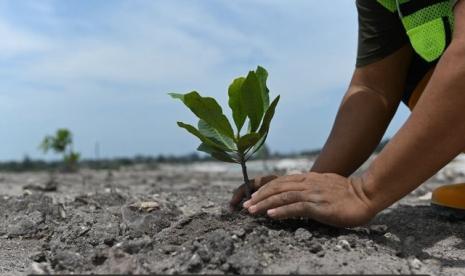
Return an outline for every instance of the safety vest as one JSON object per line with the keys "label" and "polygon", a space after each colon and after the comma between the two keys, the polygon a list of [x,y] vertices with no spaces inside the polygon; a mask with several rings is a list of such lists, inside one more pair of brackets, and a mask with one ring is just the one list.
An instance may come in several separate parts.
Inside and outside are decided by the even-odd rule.
{"label": "safety vest", "polygon": [[400,18],[409,38],[411,44],[416,53],[428,62],[432,62],[438,59],[443,53],[451,41],[452,34],[454,27],[454,17],[452,4],[450,0],[378,0],[379,3],[392,12],[398,12]]}

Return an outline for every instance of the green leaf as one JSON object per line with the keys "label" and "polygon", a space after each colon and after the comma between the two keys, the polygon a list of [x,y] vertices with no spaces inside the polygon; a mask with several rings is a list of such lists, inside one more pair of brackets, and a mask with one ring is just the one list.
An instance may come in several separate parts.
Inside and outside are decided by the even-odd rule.
{"label": "green leaf", "polygon": [[251,131],[253,132],[258,129],[263,116],[264,110],[263,105],[264,107],[262,95],[261,88],[258,77],[254,71],[250,71],[242,86],[240,99],[245,112],[249,118],[251,126]]}
{"label": "green leaf", "polygon": [[246,157],[245,156],[246,161],[250,159],[254,154],[260,150],[265,143],[266,139],[268,135],[268,133],[264,134],[266,135],[261,136],[260,140],[256,143],[252,150],[248,153]]}
{"label": "green leaf", "polygon": [[168,93],[168,96],[169,94],[172,98],[176,99],[180,99],[183,103],[184,101],[184,94],[176,93]]}
{"label": "green leaf", "polygon": [[279,94],[273,101],[267,110],[264,116],[262,125],[261,126],[259,132],[261,136],[263,136],[267,133],[268,133],[271,121],[275,113],[275,110],[280,98]]}
{"label": "green leaf", "polygon": [[242,86],[246,78],[241,77],[235,79],[231,84],[228,89],[229,101],[229,105],[232,111],[233,118],[237,128],[238,134],[243,126],[247,116],[244,109],[241,99],[241,92]]}
{"label": "green leaf", "polygon": [[238,148],[239,152],[243,153],[243,152],[252,147],[259,141],[261,137],[259,133],[250,133],[240,137],[240,138],[238,142]]}
{"label": "green leaf", "polygon": [[256,74],[259,80],[264,106],[264,110],[267,110],[269,106],[270,102],[269,95],[269,90],[266,84],[266,83],[268,76],[268,72],[263,67],[259,66],[258,66],[256,70]]}
{"label": "green leaf", "polygon": [[234,139],[234,133],[232,128],[226,116],[223,114],[222,109],[215,99],[208,97],[204,97],[200,96],[197,92],[194,91],[184,95],[183,99],[186,106],[188,106],[195,115],[206,122],[211,126],[216,129],[221,133],[233,139]]}
{"label": "green leaf", "polygon": [[220,151],[231,151],[230,149],[220,143],[215,141],[211,138],[204,136],[201,132],[191,125],[180,122],[177,122],[178,126],[185,129],[192,134],[198,138],[204,143]]}
{"label": "green leaf", "polygon": [[205,136],[209,138],[213,138],[215,140],[220,142],[227,147],[232,150],[236,150],[237,148],[235,143],[234,140],[224,135],[214,128],[209,125],[203,120],[199,120],[198,124],[198,128],[201,133]]}
{"label": "green leaf", "polygon": [[219,151],[212,147],[204,143],[203,143],[196,149],[199,151],[201,151],[209,154],[214,158],[220,161],[235,163],[238,163],[233,158],[226,153],[221,151]]}
{"label": "green leaf", "polygon": [[265,142],[266,139],[269,131],[271,121],[274,115],[276,107],[279,101],[280,97],[281,96],[277,96],[273,101],[267,110],[264,116],[263,122],[259,130],[260,138],[252,150],[248,155],[247,153],[246,160],[247,160],[262,147]]}

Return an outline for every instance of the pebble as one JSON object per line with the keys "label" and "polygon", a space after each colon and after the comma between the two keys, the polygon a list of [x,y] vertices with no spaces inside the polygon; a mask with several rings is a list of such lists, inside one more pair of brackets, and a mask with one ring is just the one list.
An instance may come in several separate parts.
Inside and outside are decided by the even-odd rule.
{"label": "pebble", "polygon": [[233,235],[237,235],[236,236],[241,238],[245,236],[246,232],[245,229],[241,228],[237,229],[233,231],[232,232]]}
{"label": "pebble", "polygon": [[211,201],[207,202],[207,203],[202,205],[203,208],[210,208],[215,206],[216,205],[212,202]]}
{"label": "pebble", "polygon": [[33,260],[32,261],[40,263],[40,262],[44,262],[46,259],[45,253],[41,251],[38,251],[34,252],[29,255],[29,259]]}
{"label": "pebble", "polygon": [[414,269],[418,269],[417,270],[421,268],[422,264],[422,262],[416,258],[412,258],[414,259],[410,259],[409,262],[410,267]]}
{"label": "pebble", "polygon": [[387,225],[371,225],[369,229],[371,230],[369,231],[375,234],[384,234],[386,233],[388,229]]}
{"label": "pebble", "polygon": [[350,243],[346,240],[344,239],[340,239],[338,242],[336,247],[340,247],[341,249],[345,249],[346,251],[350,251],[351,245],[350,247]]}
{"label": "pebble", "polygon": [[388,232],[384,234],[384,237],[389,240],[392,241],[396,242],[400,242],[400,241],[399,237],[394,234],[393,234],[389,232]]}
{"label": "pebble", "polygon": [[294,237],[299,241],[307,241],[311,239],[313,235],[306,229],[302,228],[298,228],[295,232]]}
{"label": "pebble", "polygon": [[30,266],[30,270],[31,274],[41,275],[44,274],[50,274],[54,272],[50,265],[48,263],[44,263],[32,262]]}
{"label": "pebble", "polygon": [[225,272],[229,271],[230,267],[230,264],[229,263],[225,263],[221,265],[220,269],[224,272]]}
{"label": "pebble", "polygon": [[189,272],[191,272],[195,271],[195,270],[200,268],[202,264],[202,261],[199,255],[197,254],[193,254],[191,258],[189,260],[187,266]]}
{"label": "pebble", "polygon": [[202,260],[202,261],[207,262],[209,262],[212,256],[211,255],[209,251],[205,248],[200,248],[197,252],[197,253]]}

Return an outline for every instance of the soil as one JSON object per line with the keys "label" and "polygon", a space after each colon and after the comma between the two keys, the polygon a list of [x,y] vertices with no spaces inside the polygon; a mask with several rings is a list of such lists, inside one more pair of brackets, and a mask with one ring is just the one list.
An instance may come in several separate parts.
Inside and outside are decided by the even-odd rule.
{"label": "soil", "polygon": [[[340,229],[323,225],[311,220],[294,220],[274,221],[265,217],[254,217],[242,212],[229,211],[227,204],[232,192],[241,181],[240,170],[227,165],[212,162],[186,165],[164,165],[150,169],[138,166],[112,172],[84,170],[74,174],[59,174],[52,177],[46,173],[0,174],[0,275],[24,275],[28,273],[161,273],[165,274],[186,273],[242,274],[259,273],[307,274],[324,273],[385,273],[389,274],[424,273],[435,275],[465,275],[465,220],[448,217],[432,209],[429,204],[430,191],[442,184],[464,181],[463,164],[443,170],[400,202],[379,214],[370,224],[363,227]],[[267,167],[290,171],[294,169],[300,170],[308,166],[305,160],[288,160],[271,162]],[[250,165],[252,176],[263,172],[259,162]]]}

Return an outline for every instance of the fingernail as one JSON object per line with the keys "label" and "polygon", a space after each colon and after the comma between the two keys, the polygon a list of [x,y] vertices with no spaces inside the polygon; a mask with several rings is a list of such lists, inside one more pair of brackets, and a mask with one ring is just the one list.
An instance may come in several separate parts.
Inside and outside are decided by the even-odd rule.
{"label": "fingernail", "polygon": [[244,208],[248,208],[249,207],[251,203],[249,199],[248,201],[244,202],[243,205]]}
{"label": "fingernail", "polygon": [[249,206],[248,211],[251,213],[255,213],[257,211],[257,207],[254,205],[250,207]]}
{"label": "fingernail", "polygon": [[252,197],[256,196],[256,193],[258,192],[254,192],[251,196]]}
{"label": "fingernail", "polygon": [[267,213],[269,216],[273,216],[275,213],[275,209],[271,209],[267,211]]}

